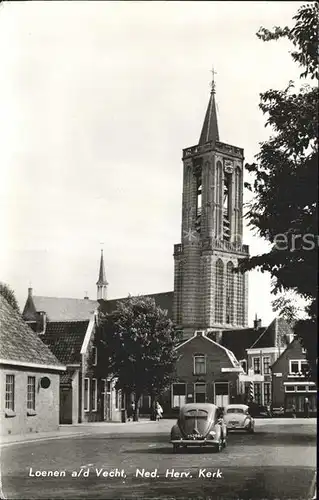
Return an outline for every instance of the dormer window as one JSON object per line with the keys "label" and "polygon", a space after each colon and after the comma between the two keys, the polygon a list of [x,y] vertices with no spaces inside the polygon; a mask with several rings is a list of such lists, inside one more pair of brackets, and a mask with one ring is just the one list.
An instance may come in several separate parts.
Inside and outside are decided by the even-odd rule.
{"label": "dormer window", "polygon": [[202,354],[197,354],[193,356],[194,361],[194,365],[193,367],[194,375],[205,375],[206,373],[206,356]]}

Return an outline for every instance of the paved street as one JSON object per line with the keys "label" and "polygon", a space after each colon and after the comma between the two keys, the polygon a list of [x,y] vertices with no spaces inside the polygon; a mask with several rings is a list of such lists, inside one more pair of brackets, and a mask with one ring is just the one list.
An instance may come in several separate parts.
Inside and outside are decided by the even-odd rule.
{"label": "paved street", "polygon": [[[314,475],[316,460],[316,427],[314,421],[285,425],[281,422],[259,420],[256,425],[255,435],[231,434],[226,449],[219,454],[206,450],[198,451],[194,449],[174,455],[168,442],[168,434],[173,421],[149,422],[144,425],[115,425],[106,432],[107,427],[99,426],[78,430],[89,434],[48,440],[6,445],[1,451],[3,495],[8,499],[140,499],[170,499],[253,500],[307,500],[314,486]],[[37,471],[58,471],[62,477],[36,477]],[[184,473],[182,477],[171,477],[176,473]],[[154,477],[146,477],[145,472],[152,473]],[[113,472],[115,477],[106,476]],[[82,470],[81,477],[75,477]]]}

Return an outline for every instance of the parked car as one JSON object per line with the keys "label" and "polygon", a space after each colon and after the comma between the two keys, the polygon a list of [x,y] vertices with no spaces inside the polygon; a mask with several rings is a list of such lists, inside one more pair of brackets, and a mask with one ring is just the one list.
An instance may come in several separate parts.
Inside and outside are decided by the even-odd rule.
{"label": "parked car", "polygon": [[173,446],[173,452],[177,452],[178,448],[186,448],[190,446],[198,446],[196,447],[211,446],[216,451],[220,452],[226,445],[227,429],[222,417],[222,412],[216,405],[208,403],[188,403],[181,408],[177,422],[171,429],[171,437],[170,441]]}
{"label": "parked car", "polygon": [[254,432],[255,423],[254,418],[250,415],[248,406],[243,404],[232,404],[225,407],[224,419],[228,431],[233,430],[243,430],[250,433]]}

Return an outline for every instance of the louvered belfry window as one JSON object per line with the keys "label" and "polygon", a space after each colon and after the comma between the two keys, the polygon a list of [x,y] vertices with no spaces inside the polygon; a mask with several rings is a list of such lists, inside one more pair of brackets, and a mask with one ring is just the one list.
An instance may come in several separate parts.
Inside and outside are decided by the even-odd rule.
{"label": "louvered belfry window", "polygon": [[223,285],[224,273],[224,265],[221,259],[218,259],[216,263],[215,284],[215,291],[216,295],[215,300],[215,321],[218,323],[223,323],[223,302],[224,304],[223,297],[224,289]]}

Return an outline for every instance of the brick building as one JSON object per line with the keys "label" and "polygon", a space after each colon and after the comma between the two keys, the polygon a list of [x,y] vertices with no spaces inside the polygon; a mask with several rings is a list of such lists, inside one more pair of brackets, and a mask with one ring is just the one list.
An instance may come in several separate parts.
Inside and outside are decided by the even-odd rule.
{"label": "brick building", "polygon": [[170,391],[164,395],[162,400],[164,409],[167,413],[172,409],[176,409],[186,403],[193,402],[210,402],[220,406],[225,406],[238,399],[239,390],[238,377],[243,371],[241,366],[231,351],[212,340],[206,336],[204,331],[196,331],[193,336],[179,344],[176,349],[180,355],[176,365],[176,382],[173,383]]}
{"label": "brick building", "polygon": [[0,395],[0,431],[2,435],[53,431],[58,429],[59,421],[59,394],[60,374],[65,372],[66,368],[52,353],[47,347],[23,320],[18,312],[14,311],[4,298],[0,295]]}
{"label": "brick building", "polygon": [[220,332],[225,329],[242,328],[247,325],[248,295],[247,275],[232,272],[240,259],[248,256],[249,250],[247,245],[243,245],[243,167],[244,151],[240,148],[220,142],[218,128],[215,98],[215,85],[213,81],[212,90],[198,145],[183,149],[183,186],[181,242],[174,246],[175,273],[174,278],[174,320],[183,332],[184,338],[192,337],[195,330],[200,330]]}
{"label": "brick building", "polygon": [[239,361],[245,372],[238,377],[242,386],[240,392],[245,394],[245,400],[253,399],[259,405],[267,405],[271,403],[272,399],[272,380],[270,367],[281,354],[286,347],[293,339],[293,331],[285,319],[278,317],[273,320],[267,327],[262,326],[260,320],[255,319],[253,328],[248,328],[240,330],[227,330],[223,332],[220,340],[222,344],[233,352]]}
{"label": "brick building", "polygon": [[291,415],[294,404],[297,415],[302,416],[304,412],[305,397],[309,399],[309,412],[313,417],[317,412],[317,388],[315,383],[307,378],[306,373],[308,369],[308,363],[306,357],[305,351],[296,337],[283,351],[281,354],[271,366],[272,382],[272,392],[273,406],[278,407],[283,407],[286,414]]}

